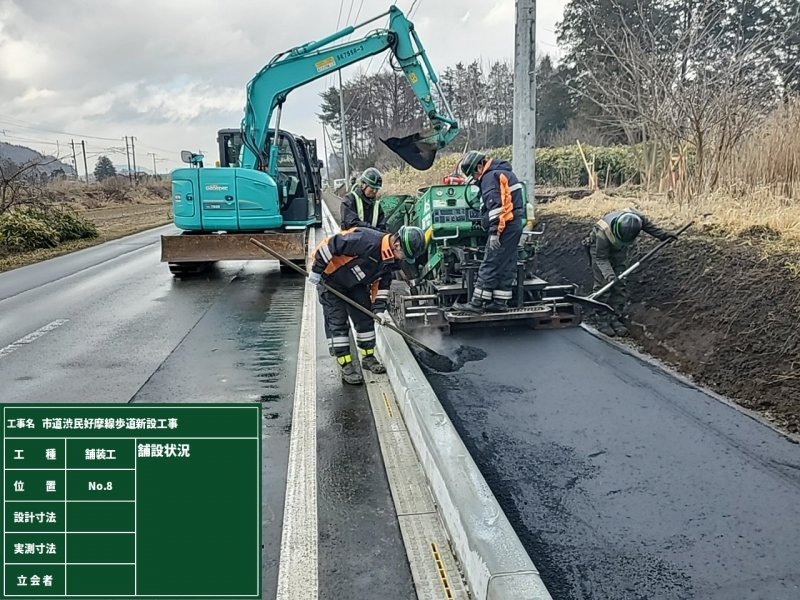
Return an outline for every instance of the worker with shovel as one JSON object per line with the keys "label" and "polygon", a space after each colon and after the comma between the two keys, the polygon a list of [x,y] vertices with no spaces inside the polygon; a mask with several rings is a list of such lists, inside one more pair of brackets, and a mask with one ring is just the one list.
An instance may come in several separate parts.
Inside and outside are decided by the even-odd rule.
{"label": "worker with shovel", "polygon": [[380,205],[380,199],[377,198],[377,194],[382,187],[383,179],[381,172],[373,166],[363,172],[358,183],[344,197],[341,203],[341,229],[346,230],[355,227],[369,228],[381,231],[387,231],[384,213]]}
{"label": "worker with shovel", "polygon": [[[323,310],[325,328],[331,354],[335,356],[341,368],[341,376],[345,383],[356,385],[363,383],[363,379],[353,363],[350,350],[348,317],[352,322],[363,368],[375,373],[383,373],[387,370],[374,355],[376,336],[373,318],[352,306],[323,286],[318,285],[322,282],[373,313],[386,315],[393,272],[399,268],[402,260],[412,262],[426,251],[426,241],[423,231],[419,227],[403,226],[394,234],[388,234],[369,228],[355,228],[329,236],[320,243],[313,254],[314,263],[307,279],[319,288],[319,297]],[[370,285],[379,281],[377,294],[373,303]]]}
{"label": "worker with shovel", "polygon": [[[594,291],[600,290],[610,283],[615,282],[609,291],[608,303],[619,315],[623,315],[627,300],[624,279],[618,279],[618,275],[627,269],[634,252],[636,240],[641,230],[662,241],[678,239],[676,234],[662,229],[637,210],[629,208],[605,214],[594,226],[590,234],[582,242],[589,255],[593,275]],[[597,327],[600,332],[609,336],[628,336],[628,329],[619,317],[611,313],[604,312],[600,317]]]}

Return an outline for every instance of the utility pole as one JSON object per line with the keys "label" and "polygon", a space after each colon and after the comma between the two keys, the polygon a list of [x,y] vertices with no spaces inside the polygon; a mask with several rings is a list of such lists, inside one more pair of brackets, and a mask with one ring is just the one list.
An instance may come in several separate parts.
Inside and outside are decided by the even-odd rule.
{"label": "utility pole", "polygon": [[76,178],[79,179],[79,172],[78,170],[76,156],[74,139],[72,139],[70,143],[71,143],[72,153],[73,159],[73,163],[76,175]]}
{"label": "utility pole", "polygon": [[126,154],[128,170],[129,183],[132,183],[131,176],[131,167],[129,149],[128,136],[125,136],[126,150]]}
{"label": "utility pole", "polygon": [[152,152],[148,152],[147,155],[152,155],[153,159],[153,169],[154,177],[157,178],[156,158],[156,154]]}
{"label": "utility pole", "polygon": [[349,190],[350,182],[348,156],[345,114],[342,79],[341,70],[338,71],[339,79],[340,118],[341,122],[341,142],[344,166],[345,186],[345,190]]}
{"label": "utility pole", "polygon": [[137,172],[135,152],[135,147],[134,143],[135,137],[132,136],[130,139],[131,141],[131,150],[133,161],[133,173],[134,187],[138,183],[137,176]]}
{"label": "utility pole", "polygon": [[516,0],[515,56],[514,63],[513,133],[513,155],[512,160],[514,171],[520,180],[526,182],[528,197],[532,204],[534,199],[536,130],[535,117],[536,102],[535,69],[535,38],[536,0]]}
{"label": "utility pole", "polygon": [[86,156],[85,144],[84,140],[81,140],[81,144],[83,153],[83,158],[85,170],[86,181],[87,185],[89,181],[88,176],[88,168]]}
{"label": "utility pole", "polygon": [[324,163],[326,171],[326,178],[329,186],[332,190],[332,185],[330,165],[329,163],[330,159],[327,148],[327,134],[326,127],[324,123],[322,123],[323,131],[323,140],[325,159]]}

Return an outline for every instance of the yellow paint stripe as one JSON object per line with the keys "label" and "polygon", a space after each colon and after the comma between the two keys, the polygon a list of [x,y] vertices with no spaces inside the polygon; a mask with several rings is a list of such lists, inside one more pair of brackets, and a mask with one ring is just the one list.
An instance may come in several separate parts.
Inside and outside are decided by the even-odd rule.
{"label": "yellow paint stripe", "polygon": [[450,600],[454,598],[452,590],[448,580],[445,566],[441,558],[441,556],[435,543],[431,543],[432,551],[442,585],[445,593],[445,597]]}
{"label": "yellow paint stripe", "polygon": [[383,394],[384,403],[387,411],[390,417],[393,417],[393,411],[388,397],[384,391]]}

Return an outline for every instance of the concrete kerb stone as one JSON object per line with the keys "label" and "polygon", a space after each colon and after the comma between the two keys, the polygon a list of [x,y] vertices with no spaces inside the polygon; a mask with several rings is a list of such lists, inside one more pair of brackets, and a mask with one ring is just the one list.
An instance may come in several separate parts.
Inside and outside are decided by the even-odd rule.
{"label": "concrete kerb stone", "polygon": [[376,330],[378,350],[387,368],[387,373],[410,436],[424,470],[440,514],[450,537],[456,554],[462,565],[472,596],[478,600],[552,600],[531,560],[429,384],[402,337],[388,328],[377,326]]}

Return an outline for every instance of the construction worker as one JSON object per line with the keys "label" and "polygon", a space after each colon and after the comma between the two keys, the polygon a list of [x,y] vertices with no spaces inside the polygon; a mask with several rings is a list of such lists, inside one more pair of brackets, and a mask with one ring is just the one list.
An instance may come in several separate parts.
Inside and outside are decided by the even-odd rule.
{"label": "construction worker", "polygon": [[382,186],[383,177],[378,169],[371,167],[363,172],[359,180],[344,197],[341,204],[341,229],[345,230],[355,227],[365,227],[383,231],[387,230],[384,214],[380,205],[380,200],[375,197]]}
{"label": "construction worker", "polygon": [[[317,286],[321,281],[376,314],[383,320],[388,320],[389,289],[393,272],[399,268],[402,260],[412,262],[426,251],[426,241],[423,231],[419,227],[402,226],[395,235],[368,228],[356,228],[340,232],[324,239],[313,253],[314,262],[308,280]],[[330,349],[341,368],[341,375],[344,382],[355,385],[363,383],[363,379],[353,363],[350,351],[348,318],[353,322],[356,344],[360,350],[362,367],[374,373],[385,373],[385,368],[374,355],[376,337],[373,320],[325,288],[319,287],[319,298],[323,308],[325,328]],[[371,290],[373,282],[379,283],[374,298]]]}
{"label": "construction worker", "polygon": [[[593,276],[593,290],[596,291],[611,282],[616,282],[604,300],[622,315],[628,298],[623,280],[618,280],[617,275],[627,268],[632,257],[636,239],[642,230],[660,240],[677,239],[675,235],[659,227],[637,210],[629,208],[605,214],[594,226],[589,236],[583,240],[583,244],[588,250]],[[612,314],[603,312],[598,321],[598,330],[609,336],[628,336],[628,329],[620,319]]]}
{"label": "construction worker", "polygon": [[478,151],[469,151],[460,163],[461,172],[478,183],[482,200],[481,212],[484,227],[489,233],[484,259],[479,268],[472,298],[467,303],[455,303],[453,309],[480,314],[484,312],[503,312],[507,310],[517,269],[517,250],[525,223],[525,210],[522,187],[508,162],[490,158]]}

